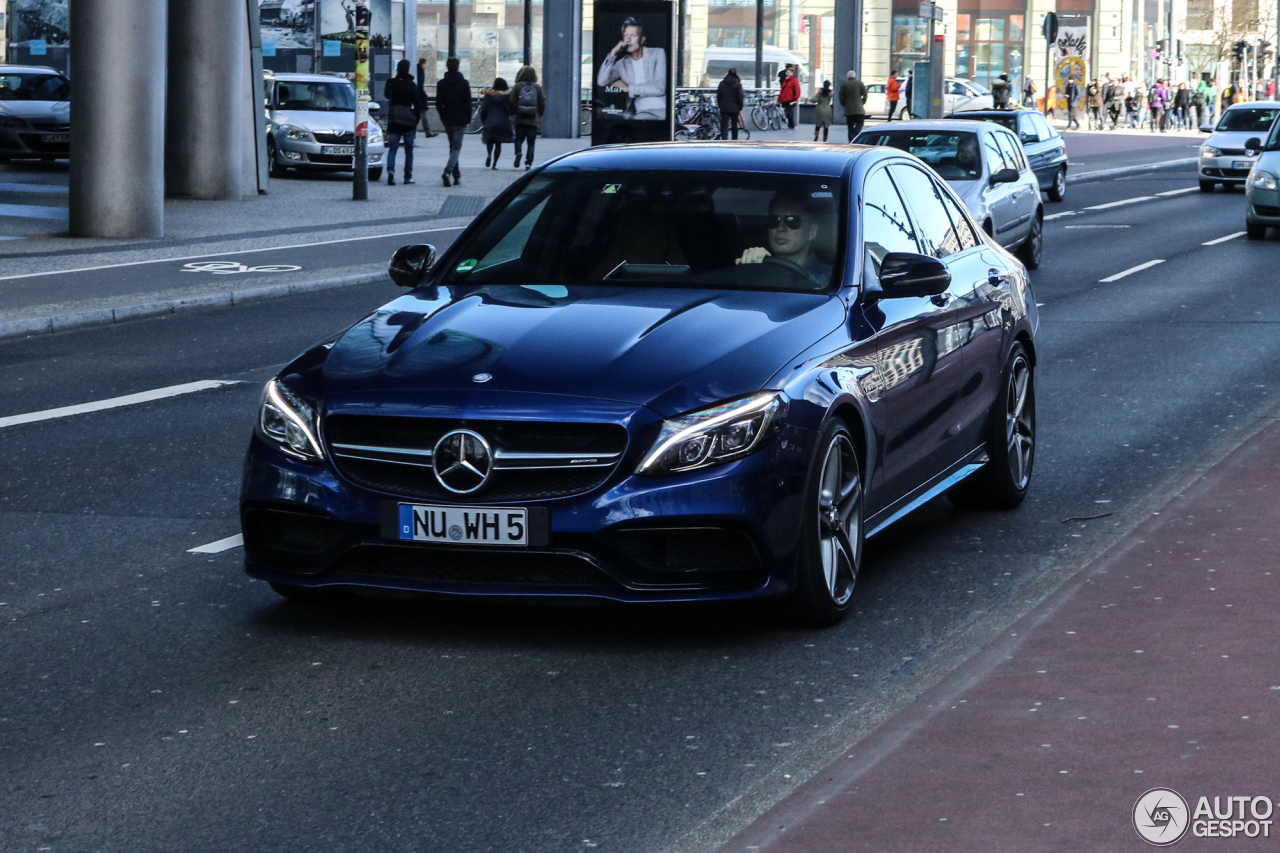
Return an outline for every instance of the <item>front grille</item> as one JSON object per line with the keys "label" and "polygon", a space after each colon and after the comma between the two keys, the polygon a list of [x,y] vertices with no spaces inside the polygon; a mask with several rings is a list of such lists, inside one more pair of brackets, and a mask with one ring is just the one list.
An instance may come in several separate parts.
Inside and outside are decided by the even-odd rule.
{"label": "front grille", "polygon": [[44,122],[33,122],[29,122],[35,130],[47,133],[68,133],[70,130],[70,123]]}
{"label": "front grille", "polygon": [[313,153],[308,153],[307,156],[310,162],[317,164],[352,166],[353,158],[351,155],[333,155]]}
{"label": "front grille", "polygon": [[313,132],[313,135],[317,142],[324,144],[354,144],[355,138],[354,132],[335,133]]}
{"label": "front grille", "polygon": [[24,133],[20,135],[24,142],[30,150],[34,152],[54,154],[65,154],[69,152],[70,147],[69,142],[45,142],[40,134]]}
{"label": "front grille", "polygon": [[[338,471],[357,485],[393,495],[454,503],[498,503],[559,498],[588,492],[606,482],[626,446],[626,429],[616,424],[477,420],[335,415],[325,421],[325,436]],[[471,429],[484,437],[496,453],[495,469],[485,485],[476,491],[462,496],[444,489],[434,476],[429,455],[441,438],[454,429]],[[517,458],[534,454],[561,454],[565,458],[539,459]]]}
{"label": "front grille", "polygon": [[1280,207],[1260,205],[1255,204],[1254,208],[1257,214],[1262,216],[1274,218],[1280,217]]}
{"label": "front grille", "polygon": [[362,545],[350,550],[331,566],[326,575],[389,578],[433,582],[575,587],[594,587],[617,586],[589,561],[580,556],[564,553],[469,551],[378,545]]}
{"label": "front grille", "polygon": [[1238,149],[1234,148],[1220,148],[1221,156],[1240,156],[1246,154],[1246,150],[1242,148]]}

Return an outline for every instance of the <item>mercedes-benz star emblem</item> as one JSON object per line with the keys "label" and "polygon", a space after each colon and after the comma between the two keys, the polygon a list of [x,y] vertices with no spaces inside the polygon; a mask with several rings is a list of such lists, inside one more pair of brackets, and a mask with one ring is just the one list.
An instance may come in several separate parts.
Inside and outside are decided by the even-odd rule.
{"label": "mercedes-benz star emblem", "polygon": [[474,382],[479,383],[483,383],[487,382],[492,379],[492,375],[488,373],[479,373],[472,377]]}
{"label": "mercedes-benz star emblem", "polygon": [[436,479],[448,491],[458,494],[473,493],[484,485],[492,471],[493,455],[490,447],[482,436],[470,430],[459,429],[449,432],[438,441],[433,450],[432,462]]}

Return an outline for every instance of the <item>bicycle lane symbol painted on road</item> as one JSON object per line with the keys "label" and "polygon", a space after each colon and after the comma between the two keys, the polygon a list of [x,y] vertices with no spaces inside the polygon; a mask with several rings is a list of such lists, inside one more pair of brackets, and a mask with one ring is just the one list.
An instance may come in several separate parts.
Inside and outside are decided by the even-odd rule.
{"label": "bicycle lane symbol painted on road", "polygon": [[300,266],[280,264],[272,264],[253,266],[249,266],[236,262],[198,262],[185,264],[182,272],[209,273],[219,275],[249,273],[271,273],[297,271],[301,269]]}

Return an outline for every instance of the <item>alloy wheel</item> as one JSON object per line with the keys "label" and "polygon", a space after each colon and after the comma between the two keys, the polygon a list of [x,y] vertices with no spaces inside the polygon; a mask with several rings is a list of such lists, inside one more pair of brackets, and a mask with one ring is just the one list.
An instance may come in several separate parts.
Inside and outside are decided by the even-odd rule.
{"label": "alloy wheel", "polygon": [[1031,368],[1025,357],[1019,355],[1012,366],[1009,377],[1006,407],[1006,449],[1011,481],[1018,490],[1024,490],[1029,483],[1034,455],[1035,433],[1035,421],[1034,404],[1031,397]]}
{"label": "alloy wheel", "polygon": [[863,537],[861,510],[862,483],[856,454],[847,434],[841,432],[834,436],[827,448],[822,468],[818,506],[819,546],[826,589],[832,603],[842,608],[851,597],[860,563]]}

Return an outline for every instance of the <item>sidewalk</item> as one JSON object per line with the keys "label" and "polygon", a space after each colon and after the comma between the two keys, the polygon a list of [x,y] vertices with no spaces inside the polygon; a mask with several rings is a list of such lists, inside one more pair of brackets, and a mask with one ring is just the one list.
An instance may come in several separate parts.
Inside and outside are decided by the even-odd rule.
{"label": "sidewalk", "polygon": [[[1280,727],[1280,665],[1275,651],[1280,634],[1280,566],[1274,541],[1280,521],[1280,423],[1273,412],[1262,427],[1072,580],[1008,628],[1008,632],[807,781],[720,849],[729,853],[847,853],[851,851],[1114,851],[1150,849],[1132,825],[1135,802],[1151,788],[1166,787],[1180,793],[1193,815],[1200,798],[1259,797],[1258,812],[1271,812],[1280,790],[1275,740]],[[1280,807],[1266,829],[1248,813],[1235,833],[1269,831],[1271,838],[1235,841],[1195,836],[1210,828],[1193,820],[1178,850],[1273,849],[1280,844]],[[1190,817],[1171,799],[1176,830]]]}

